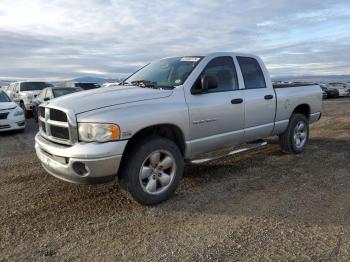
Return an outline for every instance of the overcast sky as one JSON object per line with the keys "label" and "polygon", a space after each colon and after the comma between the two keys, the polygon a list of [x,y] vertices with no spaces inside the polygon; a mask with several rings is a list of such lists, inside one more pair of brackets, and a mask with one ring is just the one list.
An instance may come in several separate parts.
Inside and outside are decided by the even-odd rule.
{"label": "overcast sky", "polygon": [[263,58],[273,76],[325,75],[350,74],[350,0],[254,0],[236,1],[230,0],[212,1],[202,0],[182,1],[144,0],[140,1],[94,0],[0,0],[0,79],[8,78],[17,79],[67,79],[80,76],[123,77],[150,61],[166,56],[201,54],[216,51],[238,51],[258,54]]}

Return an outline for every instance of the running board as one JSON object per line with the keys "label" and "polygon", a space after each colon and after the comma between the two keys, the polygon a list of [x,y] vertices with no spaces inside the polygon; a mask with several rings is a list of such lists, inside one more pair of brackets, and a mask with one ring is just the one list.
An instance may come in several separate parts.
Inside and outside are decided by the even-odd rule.
{"label": "running board", "polygon": [[227,153],[222,155],[218,155],[210,157],[199,159],[195,159],[190,161],[191,164],[202,164],[207,162],[216,160],[220,159],[234,155],[251,150],[259,148],[268,144],[267,143],[266,141],[260,141],[258,142],[246,144],[248,145],[245,147],[233,150]]}

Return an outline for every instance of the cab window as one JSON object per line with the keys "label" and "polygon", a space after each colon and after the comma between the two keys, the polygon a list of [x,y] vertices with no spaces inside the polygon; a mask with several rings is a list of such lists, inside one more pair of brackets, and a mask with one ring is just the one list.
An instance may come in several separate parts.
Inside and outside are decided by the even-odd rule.
{"label": "cab window", "polygon": [[200,89],[201,82],[201,78],[203,75],[208,76],[215,80],[217,84],[216,88],[210,89],[209,88],[208,93],[213,92],[219,92],[230,91],[238,89],[238,84],[237,75],[234,63],[232,57],[228,56],[221,56],[223,57],[218,57],[211,60],[207,65],[199,77],[196,81],[193,88],[196,89]]}
{"label": "cab window", "polygon": [[264,75],[258,62],[256,59],[248,57],[237,57],[241,70],[243,77],[245,85],[245,89],[249,89],[266,88],[266,84],[265,80]]}

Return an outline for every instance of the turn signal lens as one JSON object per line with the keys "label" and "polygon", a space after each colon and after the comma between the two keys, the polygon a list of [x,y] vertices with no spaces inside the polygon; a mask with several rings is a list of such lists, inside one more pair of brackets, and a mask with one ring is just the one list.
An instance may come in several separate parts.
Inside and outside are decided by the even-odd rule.
{"label": "turn signal lens", "polygon": [[112,140],[119,140],[120,138],[120,131],[119,126],[112,124],[111,123],[110,128],[111,132],[110,137]]}

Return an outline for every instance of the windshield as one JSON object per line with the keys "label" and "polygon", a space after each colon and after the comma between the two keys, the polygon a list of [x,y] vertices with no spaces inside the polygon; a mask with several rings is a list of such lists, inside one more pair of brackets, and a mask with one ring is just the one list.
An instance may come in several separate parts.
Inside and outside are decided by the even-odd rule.
{"label": "windshield", "polygon": [[48,83],[42,82],[24,82],[20,84],[20,91],[28,91],[41,90],[47,87],[52,87],[52,85]]}
{"label": "windshield", "polygon": [[82,88],[62,88],[58,89],[53,89],[54,96],[55,98],[58,97],[69,94],[83,90]]}
{"label": "windshield", "polygon": [[204,57],[194,56],[188,57],[180,57],[168,58],[157,61],[149,64],[144,67],[135,73],[125,80],[122,84],[132,84],[144,86],[157,87],[173,88],[176,86],[182,85],[190,74],[200,61]]}
{"label": "windshield", "polygon": [[0,102],[11,102],[11,100],[10,99],[4,91],[0,90]]}

